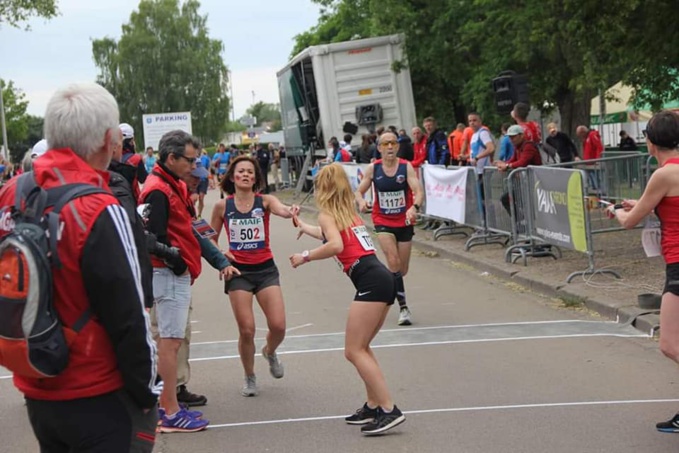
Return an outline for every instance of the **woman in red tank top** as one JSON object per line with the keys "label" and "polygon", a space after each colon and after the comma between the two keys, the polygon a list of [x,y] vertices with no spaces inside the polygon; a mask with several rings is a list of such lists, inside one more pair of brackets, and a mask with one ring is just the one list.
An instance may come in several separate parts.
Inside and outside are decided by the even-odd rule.
{"label": "woman in red tank top", "polygon": [[233,160],[220,184],[223,191],[230,196],[217,202],[212,211],[211,226],[218,234],[212,239],[216,246],[223,226],[226,231],[229,247],[225,254],[240,274],[225,282],[225,291],[228,295],[239,330],[239,353],[245,373],[245,383],[241,391],[242,396],[256,396],[258,392],[254,370],[255,344],[255,321],[253,309],[253,294],[266,317],[269,330],[266,337],[266,344],[262,350],[262,355],[268,361],[270,372],[274,378],[283,378],[284,369],[276,354],[276,350],[285,337],[286,321],[284,305],[278,272],[269,245],[269,213],[285,218],[291,218],[299,213],[299,206],[286,206],[273,196],[256,193],[264,188],[265,179],[256,160],[248,156],[239,156]]}
{"label": "woman in red tank top", "polygon": [[290,260],[294,269],[310,261],[335,257],[341,263],[342,269],[350,278],[356,289],[356,294],[350,306],[345,337],[345,356],[356,368],[365,384],[367,395],[366,403],[353,414],[344,419],[348,424],[363,425],[361,432],[366,435],[380,434],[404,422],[406,417],[394,404],[379,365],[369,345],[383,324],[396,295],[396,283],[392,273],[377,259],[371,236],[356,211],[354,195],[349,181],[341,165],[334,163],[321,169],[315,178],[315,191],[316,203],[320,211],[318,219],[319,226],[312,226],[296,218],[292,219],[300,229],[299,236],[305,234],[323,241],[324,245],[291,256]]}
{"label": "woman in red tank top", "polygon": [[[661,222],[661,234],[660,251],[666,262],[666,282],[662,297],[660,317],[660,349],[669,358],[679,363],[679,114],[671,111],[662,111],[653,116],[644,132],[649,153],[657,159],[659,167],[653,174],[639,200],[625,200],[621,205],[608,208],[610,215],[616,217],[625,228],[632,228],[642,222],[645,217],[655,211]],[[679,433],[679,412],[672,419],[656,424],[658,431]]]}

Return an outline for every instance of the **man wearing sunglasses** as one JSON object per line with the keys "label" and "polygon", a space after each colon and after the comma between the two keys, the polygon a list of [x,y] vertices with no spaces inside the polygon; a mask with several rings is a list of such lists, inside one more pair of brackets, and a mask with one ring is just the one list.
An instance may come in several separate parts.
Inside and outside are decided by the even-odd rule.
{"label": "man wearing sunglasses", "polygon": [[196,214],[185,181],[196,167],[200,145],[192,136],[182,131],[176,130],[167,133],[160,139],[158,160],[145,184],[139,202],[150,204],[150,213],[146,226],[147,230],[156,236],[157,241],[180,249],[180,256],[171,261],[152,255],[154,304],[158,326],[158,370],[164,382],[164,387],[160,397],[161,418],[159,428],[160,432],[193,432],[205,429],[209,422],[199,418],[197,413],[180,407],[177,398],[177,362],[178,352],[184,339],[191,298],[190,287],[201,271],[201,251],[198,241],[193,233],[192,222]]}

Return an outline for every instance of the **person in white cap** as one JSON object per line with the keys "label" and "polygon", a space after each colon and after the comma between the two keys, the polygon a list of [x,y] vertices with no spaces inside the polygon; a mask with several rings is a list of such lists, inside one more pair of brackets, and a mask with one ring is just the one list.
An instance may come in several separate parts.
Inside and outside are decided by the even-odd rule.
{"label": "person in white cap", "polygon": [[[47,140],[42,139],[34,145],[32,149],[26,152],[21,162],[20,171],[23,172],[27,172],[32,171],[33,165],[33,161],[47,152],[48,148]],[[20,174],[19,170],[16,174]]]}
{"label": "person in white cap", "polygon": [[139,184],[143,184],[148,176],[142,156],[136,153],[136,145],[134,137],[134,129],[129,123],[121,123],[119,126],[123,136],[123,154],[120,162],[122,163],[136,168],[136,173],[134,177],[130,182],[134,194],[137,200],[138,199],[141,191],[140,190]]}

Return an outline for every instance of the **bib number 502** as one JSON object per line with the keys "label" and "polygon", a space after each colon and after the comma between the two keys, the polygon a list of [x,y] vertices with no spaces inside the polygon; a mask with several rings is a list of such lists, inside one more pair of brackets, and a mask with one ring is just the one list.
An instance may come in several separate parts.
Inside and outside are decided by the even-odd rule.
{"label": "bib number 502", "polygon": [[247,228],[245,229],[241,229],[240,232],[240,241],[246,241],[259,240],[260,238],[260,230],[257,228]]}

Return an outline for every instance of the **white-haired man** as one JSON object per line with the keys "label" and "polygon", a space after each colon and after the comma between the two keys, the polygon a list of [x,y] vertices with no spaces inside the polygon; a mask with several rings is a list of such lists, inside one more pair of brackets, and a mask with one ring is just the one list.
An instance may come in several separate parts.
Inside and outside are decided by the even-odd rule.
{"label": "white-haired man", "polygon": [[[104,189],[104,193],[96,193],[73,199],[60,214],[61,227],[56,250],[62,265],[53,271],[53,303],[64,326],[83,325],[70,347],[68,366],[55,377],[37,379],[14,373],[14,385],[25,395],[28,415],[42,451],[57,452],[152,452],[157,421],[156,348],[151,336],[148,317],[143,307],[138,258],[127,214],[112,194],[108,194],[108,167],[114,149],[121,146],[118,108],[115,99],[100,85],[92,83],[69,86],[56,92],[48,103],[44,123],[45,136],[51,150],[34,161],[32,177],[38,186],[49,189],[72,183],[83,183]],[[15,204],[18,177],[0,190],[0,211],[5,215]],[[1,236],[14,226],[3,221]]]}

